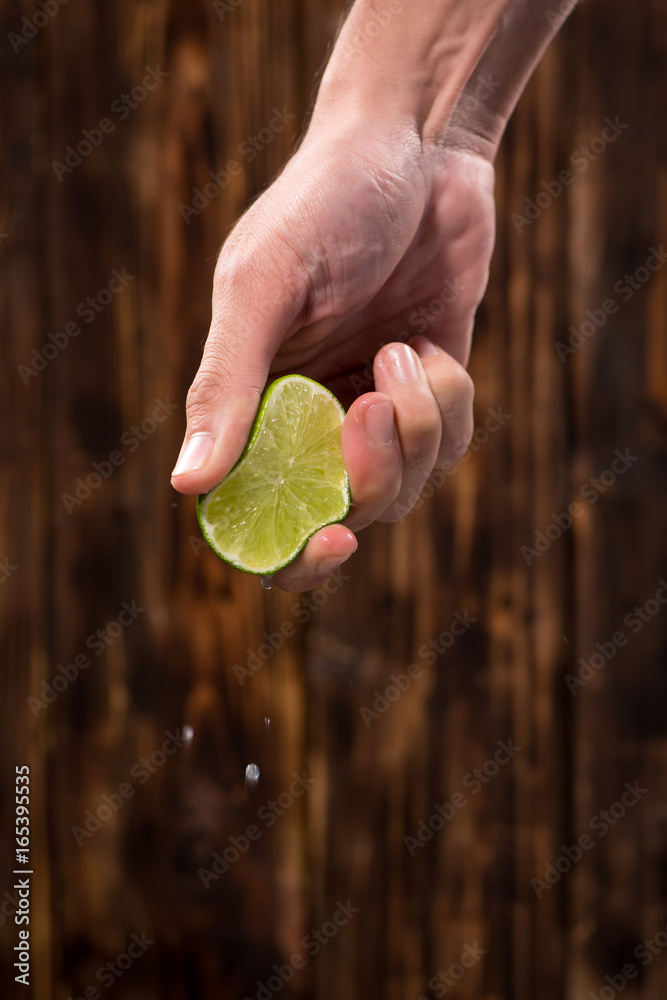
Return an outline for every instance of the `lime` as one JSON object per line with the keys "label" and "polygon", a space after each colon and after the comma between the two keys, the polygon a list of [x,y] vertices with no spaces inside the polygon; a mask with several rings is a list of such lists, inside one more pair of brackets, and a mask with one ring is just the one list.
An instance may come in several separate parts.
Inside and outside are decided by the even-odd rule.
{"label": "lime", "polygon": [[197,514],[203,535],[219,557],[246,572],[269,576],[291,562],[317,529],[345,518],[350,506],[349,482],[341,452],[341,425],[346,413],[336,397],[324,387],[304,376],[290,375],[276,380],[265,390],[244,452],[231,472],[216,486],[197,500]]}

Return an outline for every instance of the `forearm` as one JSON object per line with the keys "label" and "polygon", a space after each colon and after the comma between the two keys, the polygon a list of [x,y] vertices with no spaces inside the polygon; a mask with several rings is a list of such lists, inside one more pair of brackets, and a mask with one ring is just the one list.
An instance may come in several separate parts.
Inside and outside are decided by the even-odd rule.
{"label": "forearm", "polygon": [[486,110],[495,120],[506,121],[537,60],[577,0],[356,0],[343,26],[323,78],[313,120],[343,109],[362,118],[413,126],[423,141],[442,142],[462,93],[471,80],[485,73],[496,81],[493,97]]}
{"label": "forearm", "polygon": [[330,102],[350,104],[365,117],[381,109],[384,117],[400,122],[410,121],[421,134],[445,125],[460,93],[513,0],[356,0],[342,28],[324,75],[318,97],[318,106],[327,106]]}
{"label": "forearm", "polygon": [[482,139],[483,146],[480,150],[492,158],[515,106],[542,54],[577,5],[580,0],[520,0],[515,3],[473,72],[453,113],[448,126],[448,144],[455,138],[467,146],[476,138]]}

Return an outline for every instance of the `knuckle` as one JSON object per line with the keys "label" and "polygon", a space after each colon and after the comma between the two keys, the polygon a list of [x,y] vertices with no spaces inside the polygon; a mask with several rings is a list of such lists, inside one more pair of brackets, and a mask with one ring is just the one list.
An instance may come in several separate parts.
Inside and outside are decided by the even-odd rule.
{"label": "knuckle", "polygon": [[370,523],[378,509],[394,502],[399,493],[401,485],[401,472],[400,463],[397,462],[382,470],[376,470],[376,474],[362,477],[355,482],[351,488],[353,503],[352,513],[358,521],[366,519],[366,523]]}
{"label": "knuckle", "polygon": [[411,420],[403,422],[403,427],[399,426],[399,432],[404,463],[406,470],[414,470],[430,472],[439,448],[442,431],[442,418],[438,406],[431,397],[432,405],[425,404],[411,414]]}
{"label": "knuckle", "polygon": [[188,392],[186,400],[186,410],[189,420],[195,421],[211,409],[215,401],[227,383],[226,375],[219,364],[209,360],[202,363]]}
{"label": "knuckle", "polygon": [[402,490],[392,503],[388,506],[384,512],[377,520],[383,523],[393,523],[404,520],[407,515],[414,509],[420,499],[419,494],[413,489]]}
{"label": "knuckle", "polygon": [[475,391],[473,382],[466,370],[458,365],[449,374],[442,404],[443,434],[440,443],[437,466],[441,467],[448,462],[457,462],[467,452],[474,433],[474,423],[473,404]]}
{"label": "knuckle", "polygon": [[467,406],[471,411],[475,393],[475,390],[473,381],[466,369],[457,364],[451,371],[448,376],[448,395],[451,395],[453,405],[460,406]]}
{"label": "knuckle", "polygon": [[429,447],[423,444],[411,453],[409,460],[411,468],[421,473],[430,473],[433,466],[437,449],[436,447]]}

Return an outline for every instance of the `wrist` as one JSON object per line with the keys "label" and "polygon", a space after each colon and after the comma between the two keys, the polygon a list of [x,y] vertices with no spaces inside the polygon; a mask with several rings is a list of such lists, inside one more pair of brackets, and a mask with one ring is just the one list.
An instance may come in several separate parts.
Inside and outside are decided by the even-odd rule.
{"label": "wrist", "polygon": [[362,118],[366,121],[382,121],[385,126],[414,130],[424,140],[438,142],[443,138],[452,112],[462,91],[513,0],[357,0],[343,26],[324,74],[313,116],[313,123],[324,116],[341,115]]}

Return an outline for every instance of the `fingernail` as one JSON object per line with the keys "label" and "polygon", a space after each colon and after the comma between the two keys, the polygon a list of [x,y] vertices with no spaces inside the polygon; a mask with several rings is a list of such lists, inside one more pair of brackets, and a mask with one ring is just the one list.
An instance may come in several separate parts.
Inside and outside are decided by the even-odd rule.
{"label": "fingernail", "polygon": [[419,346],[419,357],[429,357],[438,355],[440,353],[434,344],[429,340],[425,338],[421,338]]}
{"label": "fingernail", "polygon": [[382,400],[371,405],[365,412],[365,426],[368,437],[374,442],[383,445],[389,445],[394,439],[395,430],[393,406],[389,400]]}
{"label": "fingernail", "polygon": [[182,447],[181,452],[171,476],[181,476],[204,468],[212,453],[214,441],[211,434],[204,432],[193,434]]}
{"label": "fingernail", "polygon": [[419,370],[414,352],[407,345],[401,344],[396,344],[387,349],[386,354],[388,361],[388,368],[389,372],[394,379],[402,383],[418,381],[420,376]]}

